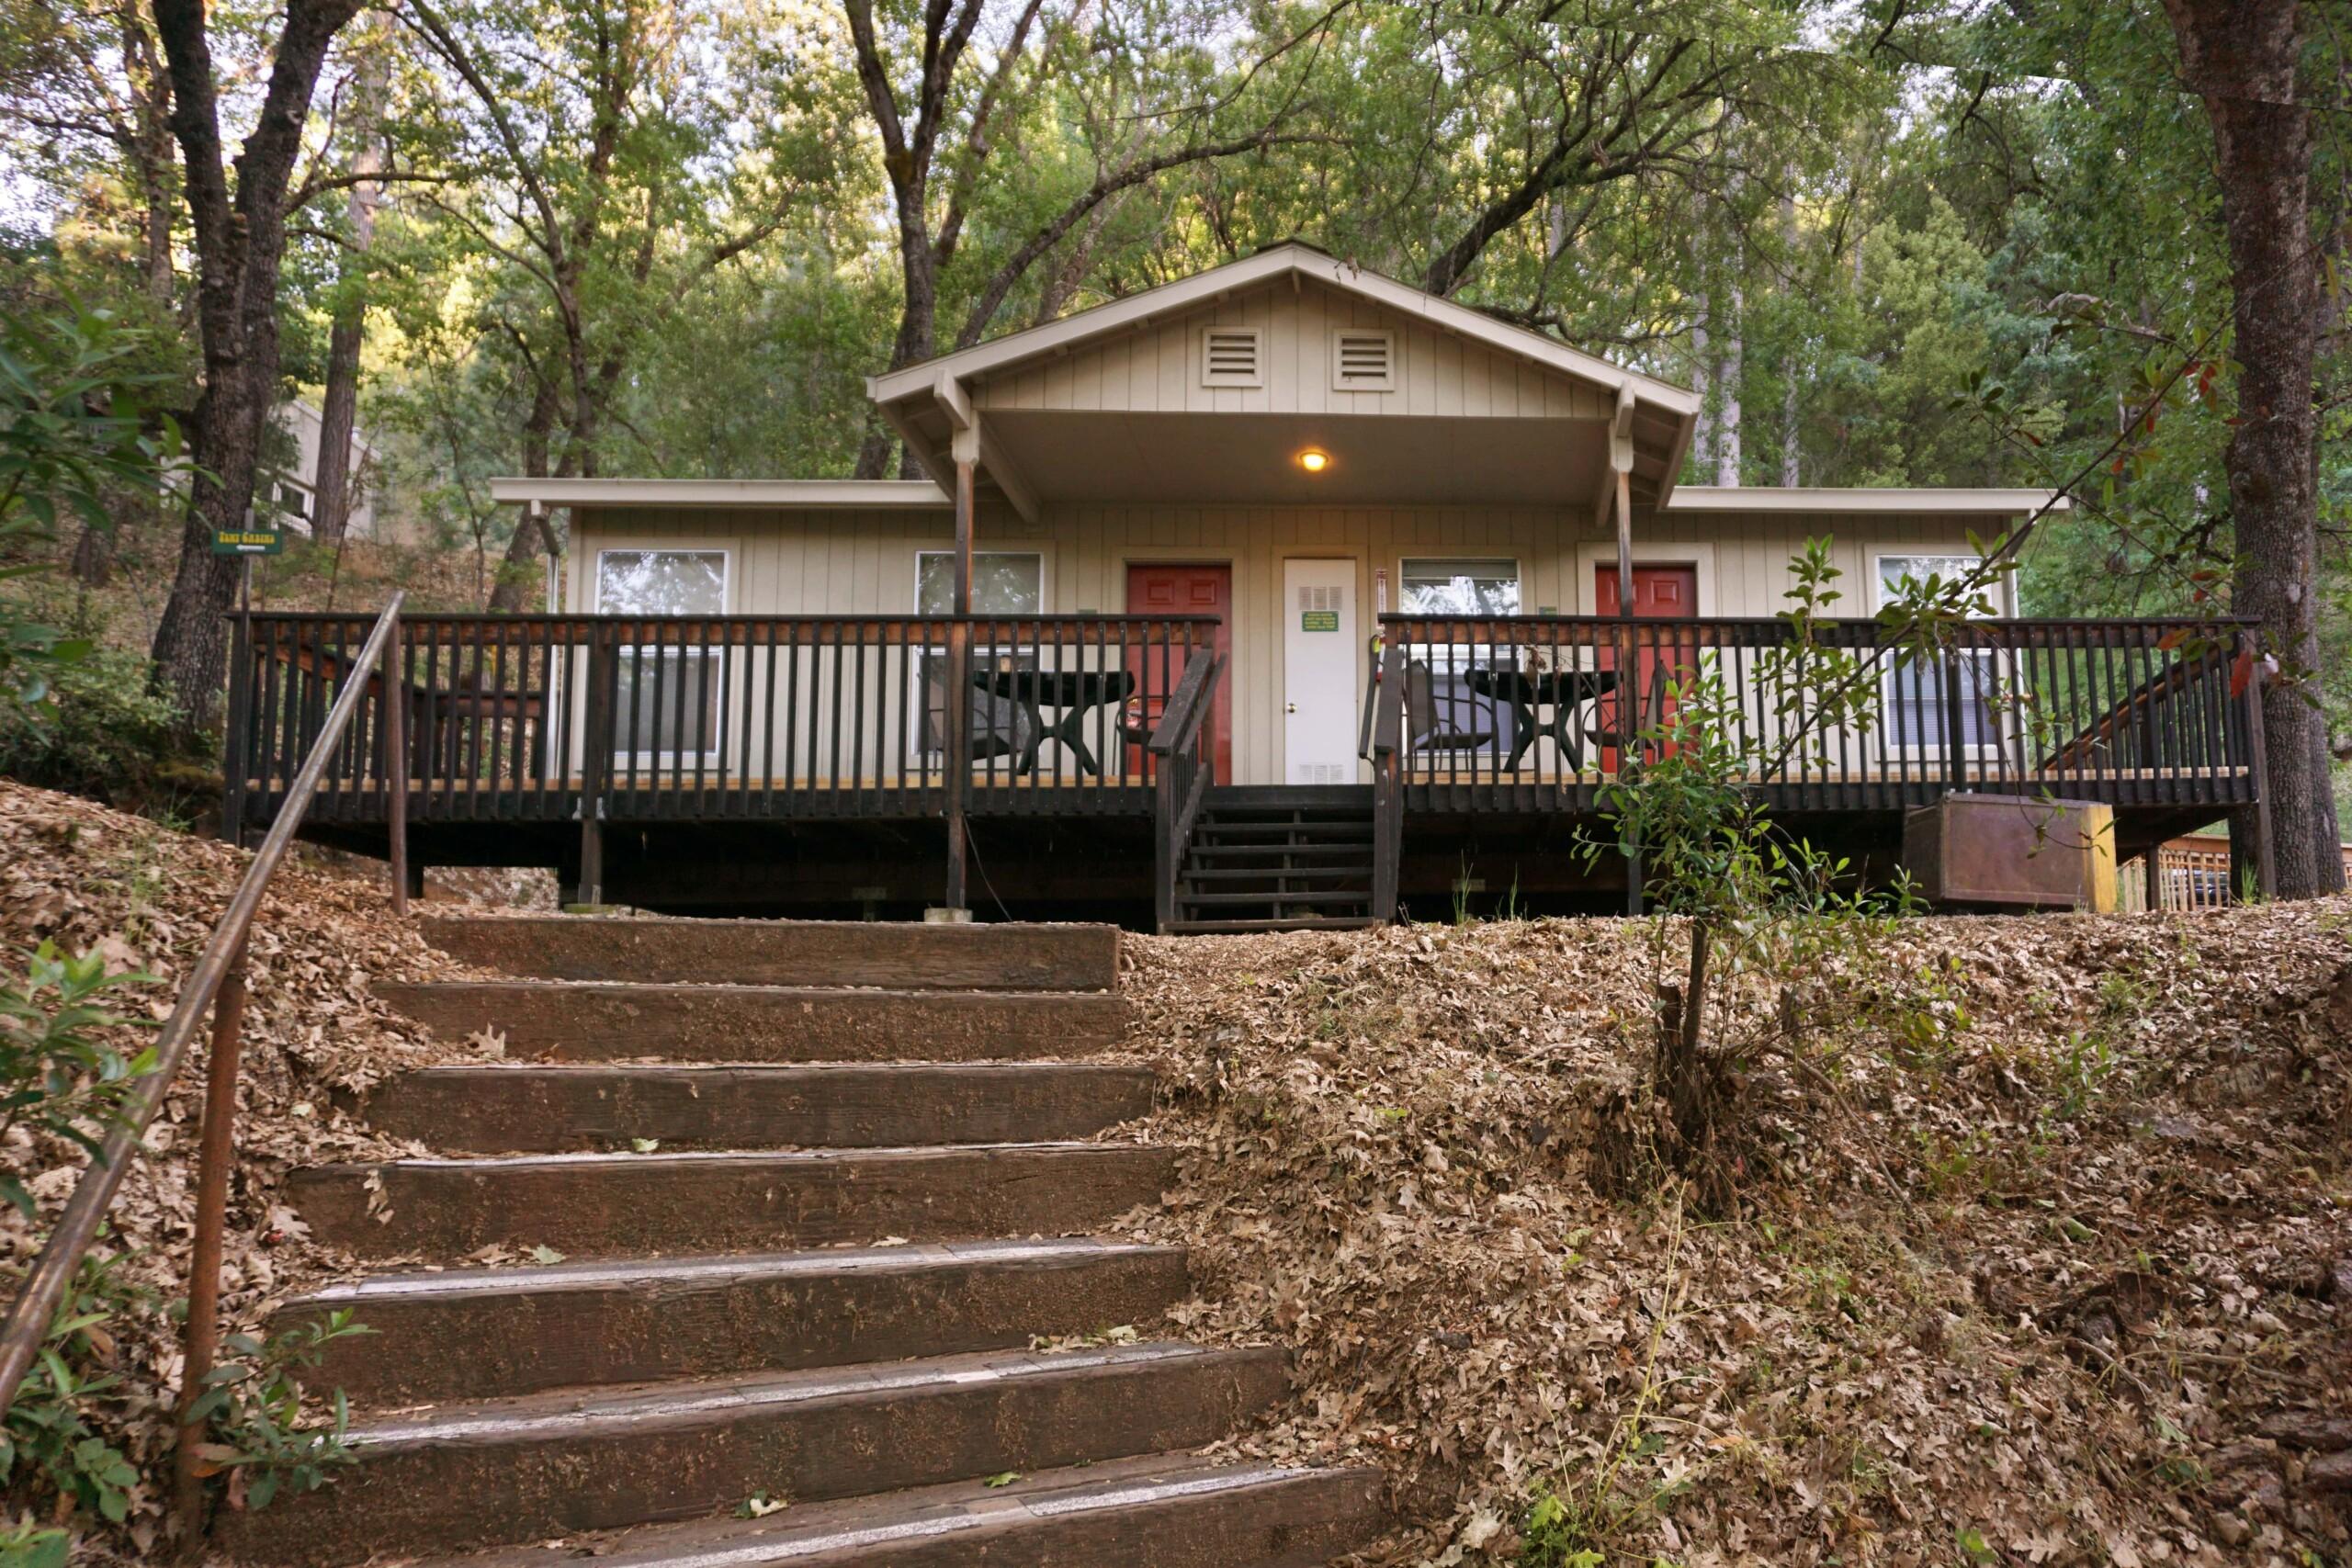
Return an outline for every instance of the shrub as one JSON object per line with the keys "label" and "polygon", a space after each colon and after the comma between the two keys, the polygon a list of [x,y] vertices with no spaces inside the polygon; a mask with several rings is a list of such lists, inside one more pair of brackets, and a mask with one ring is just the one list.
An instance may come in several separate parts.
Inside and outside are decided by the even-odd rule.
{"label": "shrub", "polygon": [[219,784],[208,761],[190,757],[177,748],[171,730],[177,711],[169,699],[150,690],[148,660],[119,649],[96,648],[76,661],[54,666],[48,674],[49,702],[38,709],[0,704],[0,773],[30,784],[86,796],[125,809],[177,820],[217,794]]}
{"label": "shrub", "polygon": [[298,1372],[320,1364],[326,1346],[334,1340],[369,1332],[347,1309],[264,1340],[252,1335],[232,1335],[223,1345],[231,1358],[210,1371],[191,1415],[208,1423],[212,1439],[198,1448],[199,1474],[230,1473],[232,1499],[249,1509],[265,1508],[280,1493],[311,1491],[327,1483],[334,1469],[356,1461],[345,1442],[348,1404],[340,1388],[331,1395],[332,1416],[324,1425],[307,1422],[303,1414],[304,1392]]}
{"label": "shrub", "polygon": [[[96,1156],[107,1128],[137,1077],[153,1069],[152,1048],[127,1058],[101,1037],[106,1032],[140,1021],[107,1010],[102,994],[120,987],[154,983],[155,976],[142,972],[110,971],[97,952],[73,958],[61,954],[53,942],[44,942],[28,955],[24,979],[0,978],[0,1143],[19,1125],[72,1141]],[[36,1211],[32,1198],[17,1177],[0,1170],[0,1196],[30,1218]]]}
{"label": "shrub", "polygon": [[[113,1357],[114,1337],[107,1327],[137,1303],[139,1292],[118,1275],[121,1256],[102,1258],[93,1254],[84,1258],[79,1273],[0,1427],[0,1474],[13,1494],[49,1494],[70,1510],[91,1513],[119,1524],[128,1515],[131,1493],[141,1478],[123,1454],[89,1425],[89,1405],[118,1397],[119,1376],[102,1369]],[[22,1545],[29,1561],[41,1561],[35,1551],[45,1538],[35,1532]]]}

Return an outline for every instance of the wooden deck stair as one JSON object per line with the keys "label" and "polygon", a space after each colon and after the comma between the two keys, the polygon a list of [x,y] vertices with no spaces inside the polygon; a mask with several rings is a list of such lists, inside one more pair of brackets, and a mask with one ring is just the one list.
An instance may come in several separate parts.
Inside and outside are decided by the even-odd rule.
{"label": "wooden deck stair", "polygon": [[[1148,1074],[1065,1055],[1111,1043],[1124,1025],[1114,931],[1092,927],[934,927],[515,918],[428,921],[432,940],[466,960],[516,975],[509,983],[384,987],[437,1030],[499,1032],[506,1059],[406,1074],[368,1095],[365,1114],[446,1156],[295,1172],[293,1201],[315,1235],[386,1261],[385,1270],[286,1305],[283,1324],[349,1306],[375,1334],[334,1344],[320,1379],[350,1395],[357,1464],[327,1488],[218,1521],[218,1543],[236,1562],[317,1568],[387,1558],[498,1568],[548,1562],[560,1538],[614,1565],[831,1568],[1307,1568],[1367,1541],[1383,1528],[1373,1472],[1214,1462],[1193,1452],[1254,1420],[1285,1394],[1286,1365],[1275,1348],[1214,1349],[1154,1337],[1151,1325],[1190,1289],[1182,1250],[1083,1234],[1159,1194],[1173,1172],[1162,1150],[1086,1139],[1149,1108]],[[1125,1325],[1142,1337],[1038,1352],[1036,1337],[1089,1336]],[[469,1262],[488,1247],[564,1255],[543,1266]],[[792,1504],[759,1518],[739,1517],[754,1496]]]}
{"label": "wooden deck stair", "polygon": [[1312,929],[1354,929],[1380,923],[1373,917],[1373,814],[1368,790],[1343,789],[1326,792],[1227,790],[1215,793],[1204,806],[1178,878],[1172,933],[1203,933]]}

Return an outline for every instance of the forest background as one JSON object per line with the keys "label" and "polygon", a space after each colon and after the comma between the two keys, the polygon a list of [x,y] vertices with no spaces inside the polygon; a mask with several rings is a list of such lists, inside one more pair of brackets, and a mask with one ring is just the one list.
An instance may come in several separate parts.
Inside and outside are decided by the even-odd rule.
{"label": "forest background", "polygon": [[[311,539],[263,570],[265,600],[357,604],[396,576],[424,606],[532,608],[562,534],[492,505],[493,474],[868,478],[911,470],[864,398],[865,375],[1178,278],[1287,236],[1682,385],[1707,400],[1686,482],[1757,485],[2062,486],[2075,509],[2022,542],[2022,606],[2030,615],[2254,613],[2304,622],[2308,638],[2279,637],[2278,714],[2312,713],[2298,777],[2323,781],[2281,830],[2332,846],[2352,742],[2346,296],[2336,285],[2352,179],[2345,131],[2352,41],[2342,0],[2238,7],[2210,0],[403,0],[378,8],[348,0],[0,0],[0,292],[17,362],[49,352],[70,320],[157,425],[185,433],[202,476],[193,487],[107,489],[104,515],[61,519],[0,546],[71,570],[0,585],[112,660],[82,679],[153,703],[140,721],[204,757],[233,567],[190,547],[210,513],[269,513],[291,446],[272,411],[307,400],[327,432]],[[2249,348],[2312,384],[2310,417],[2277,424],[2309,468],[2248,449]],[[343,536],[363,494],[374,538]]]}

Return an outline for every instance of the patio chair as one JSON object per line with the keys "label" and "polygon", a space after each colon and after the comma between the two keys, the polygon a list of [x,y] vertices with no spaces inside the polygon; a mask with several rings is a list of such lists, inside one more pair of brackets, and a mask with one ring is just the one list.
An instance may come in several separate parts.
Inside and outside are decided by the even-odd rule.
{"label": "patio chair", "polygon": [[[1430,668],[1426,660],[1415,660],[1407,665],[1405,705],[1410,749],[1418,750],[1475,750],[1492,745],[1496,735],[1494,701],[1467,694],[1451,696],[1442,705],[1435,694]],[[1464,726],[1455,716],[1465,708],[1474,717]]]}

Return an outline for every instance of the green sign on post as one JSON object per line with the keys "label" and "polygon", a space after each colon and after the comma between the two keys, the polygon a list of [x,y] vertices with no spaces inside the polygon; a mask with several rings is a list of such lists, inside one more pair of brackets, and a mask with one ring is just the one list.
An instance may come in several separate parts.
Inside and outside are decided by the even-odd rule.
{"label": "green sign on post", "polygon": [[212,553],[219,556],[277,556],[282,554],[284,547],[283,530],[266,528],[216,529],[212,533]]}

